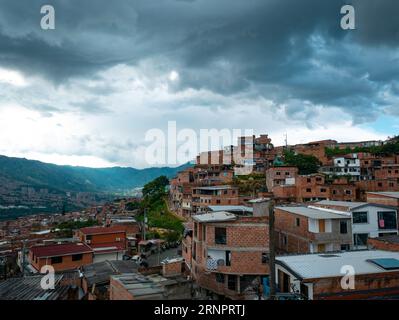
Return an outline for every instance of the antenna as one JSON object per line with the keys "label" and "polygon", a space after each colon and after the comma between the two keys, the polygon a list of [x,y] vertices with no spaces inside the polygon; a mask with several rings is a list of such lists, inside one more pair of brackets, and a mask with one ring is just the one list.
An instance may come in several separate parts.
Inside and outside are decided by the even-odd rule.
{"label": "antenna", "polygon": [[285,137],[285,145],[287,149],[288,146],[288,135],[286,132]]}

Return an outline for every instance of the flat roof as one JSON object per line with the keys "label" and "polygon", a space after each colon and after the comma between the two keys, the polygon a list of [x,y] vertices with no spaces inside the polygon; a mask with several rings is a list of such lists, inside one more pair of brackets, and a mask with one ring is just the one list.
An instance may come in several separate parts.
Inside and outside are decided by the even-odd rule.
{"label": "flat roof", "polygon": [[393,209],[397,209],[393,206],[390,206],[386,205],[373,203],[367,202],[353,202],[339,201],[325,200],[321,200],[323,201],[316,202],[316,204],[330,206],[340,206],[349,208],[351,210],[360,209],[358,208],[369,206],[382,208]]}
{"label": "flat roof", "polygon": [[358,207],[369,204],[370,203],[364,202],[357,202],[339,201],[327,200],[323,200],[315,203],[325,205],[330,205],[347,207],[353,209],[357,207]]}
{"label": "flat roof", "polygon": [[380,195],[393,198],[399,199],[399,192],[366,192],[370,194]]}
{"label": "flat roof", "polygon": [[399,268],[394,270],[387,270],[370,261],[370,260],[383,259],[399,259],[399,252],[394,252],[378,250],[365,250],[363,251],[351,251],[335,253],[313,254],[286,256],[280,256],[276,257],[276,263],[288,269],[287,271],[292,272],[297,276],[303,279],[325,278],[332,277],[342,277],[341,268],[344,266],[349,265],[353,267],[357,275],[364,274],[370,274],[390,272],[399,271]]}
{"label": "flat roof", "polygon": [[221,211],[240,211],[249,212],[253,212],[253,208],[241,205],[217,205],[213,206],[208,206],[209,209],[214,212]]}
{"label": "flat roof", "polygon": [[192,216],[193,219],[198,222],[216,222],[233,221],[237,219],[236,215],[233,214],[228,212],[222,211],[220,212],[214,212],[203,214],[196,215]]}
{"label": "flat roof", "polygon": [[157,295],[165,293],[165,288],[160,284],[155,282],[149,277],[136,273],[130,273],[132,274],[113,275],[112,278],[117,281],[130,293],[135,297],[151,295]]}
{"label": "flat roof", "polygon": [[281,210],[288,212],[299,215],[314,219],[343,219],[352,217],[348,213],[344,211],[332,210],[326,210],[322,208],[311,207],[297,206],[280,206],[275,208]]}
{"label": "flat roof", "polygon": [[219,186],[215,186],[201,187],[195,187],[192,189],[207,190],[217,190],[232,189],[232,186],[228,185],[223,185]]}

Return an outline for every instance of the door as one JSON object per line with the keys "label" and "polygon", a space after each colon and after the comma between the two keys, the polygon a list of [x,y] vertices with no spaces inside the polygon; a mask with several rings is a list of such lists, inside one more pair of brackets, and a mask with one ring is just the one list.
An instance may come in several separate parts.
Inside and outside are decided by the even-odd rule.
{"label": "door", "polygon": [[318,253],[322,253],[325,252],[325,244],[318,244],[317,249],[318,247]]}
{"label": "door", "polygon": [[325,231],[325,220],[319,220],[319,231],[320,233],[324,233]]}

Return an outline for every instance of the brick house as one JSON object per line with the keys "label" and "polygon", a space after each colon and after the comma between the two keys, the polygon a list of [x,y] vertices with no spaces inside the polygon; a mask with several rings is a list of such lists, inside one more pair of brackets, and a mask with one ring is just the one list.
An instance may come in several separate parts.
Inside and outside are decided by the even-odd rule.
{"label": "brick house", "polygon": [[193,216],[194,223],[193,230],[191,264],[192,275],[201,289],[217,295],[234,299],[245,299],[245,290],[249,288],[254,280],[269,273],[268,258],[269,245],[267,217],[263,214],[262,216],[252,215],[246,215],[242,216],[225,212],[214,212]]}
{"label": "brick house", "polygon": [[126,231],[124,227],[120,226],[112,226],[110,227],[90,227],[79,229],[75,232],[75,237],[81,241],[87,244],[93,250],[94,254],[94,262],[99,262],[107,260],[122,260],[127,248]]}
{"label": "brick house", "polygon": [[218,185],[220,186],[198,187],[193,187],[192,196],[192,201],[193,213],[197,213],[205,212],[208,206],[217,205],[240,205],[240,199],[239,195],[238,188],[227,185]]}
{"label": "brick house", "polygon": [[[295,293],[301,295],[304,299],[315,300],[351,300],[383,298],[391,298],[395,299],[399,294],[399,252],[393,252],[374,250],[363,250],[361,251],[352,251],[330,254],[315,254],[284,256],[276,257],[276,277],[278,289],[283,293]],[[349,272],[355,272],[354,281],[354,287],[342,288],[341,281],[344,275]]]}
{"label": "brick house", "polygon": [[51,265],[57,271],[61,271],[77,269],[85,265],[93,264],[93,249],[84,243],[65,243],[63,244],[39,245],[31,247],[28,254],[28,261],[36,270],[40,272],[41,268],[46,265]]}
{"label": "brick house", "polygon": [[284,166],[280,167],[274,167],[267,169],[266,174],[266,184],[268,191],[273,191],[274,187],[279,186],[286,186],[295,185],[296,179],[298,175],[298,169],[297,167],[287,166]]}
{"label": "brick house", "polygon": [[344,212],[301,206],[281,206],[275,208],[275,219],[276,245],[279,251],[289,253],[303,253],[324,252],[344,250],[350,250],[352,247],[352,239],[351,218],[349,214]]}

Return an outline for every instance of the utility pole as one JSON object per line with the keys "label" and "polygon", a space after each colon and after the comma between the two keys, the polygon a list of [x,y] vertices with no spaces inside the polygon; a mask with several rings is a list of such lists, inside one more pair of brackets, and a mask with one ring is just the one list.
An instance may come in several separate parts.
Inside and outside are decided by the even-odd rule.
{"label": "utility pole", "polygon": [[274,200],[271,200],[269,207],[269,262],[270,276],[269,280],[270,290],[270,300],[275,300],[276,294],[276,290],[275,283],[276,285],[275,263],[275,241],[274,224],[275,220],[274,207]]}
{"label": "utility pole", "polygon": [[146,232],[147,216],[147,210],[145,207],[144,212],[144,217],[143,232],[143,239],[145,242],[146,238]]}

